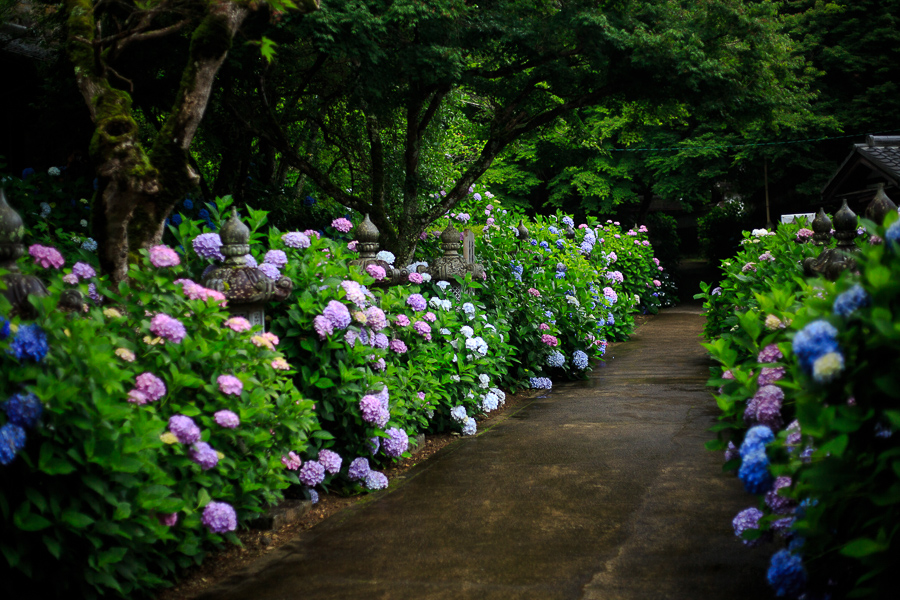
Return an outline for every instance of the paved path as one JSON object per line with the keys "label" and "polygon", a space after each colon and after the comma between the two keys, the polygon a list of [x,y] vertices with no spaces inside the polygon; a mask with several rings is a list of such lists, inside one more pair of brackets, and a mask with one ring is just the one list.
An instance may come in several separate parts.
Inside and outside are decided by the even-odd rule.
{"label": "paved path", "polygon": [[698,338],[704,321],[696,307],[667,309],[643,325],[629,342],[615,346],[605,365],[594,370],[589,381],[557,385],[551,392],[533,399],[487,431],[455,443],[417,467],[384,493],[328,519],[201,597],[206,600],[343,599],[684,599],[766,600],[774,597],[763,580],[769,549],[746,549],[732,535],[730,518],[752,503],[735,478],[721,473],[721,456],[703,449],[717,410],[704,386],[709,364]]}

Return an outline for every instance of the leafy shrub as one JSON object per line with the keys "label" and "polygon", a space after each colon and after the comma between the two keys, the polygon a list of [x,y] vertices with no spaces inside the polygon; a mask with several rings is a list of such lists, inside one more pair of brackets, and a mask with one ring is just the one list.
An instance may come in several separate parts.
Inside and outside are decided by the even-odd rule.
{"label": "leafy shrub", "polygon": [[734,253],[741,238],[741,232],[745,229],[747,216],[742,203],[738,201],[723,202],[713,207],[708,213],[698,219],[698,234],[701,252],[709,261],[714,263],[729,257]]}

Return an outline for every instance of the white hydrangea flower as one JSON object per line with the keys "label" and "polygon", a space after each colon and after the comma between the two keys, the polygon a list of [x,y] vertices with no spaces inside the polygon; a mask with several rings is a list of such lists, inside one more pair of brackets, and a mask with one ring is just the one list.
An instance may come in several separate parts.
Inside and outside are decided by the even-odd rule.
{"label": "white hydrangea flower", "polygon": [[421,275],[424,283],[425,282],[429,282],[432,280],[432,276],[428,273],[423,273]]}
{"label": "white hydrangea flower", "polygon": [[442,306],[442,302],[440,298],[436,296],[435,296],[429,299],[429,305],[434,308],[439,308]]}
{"label": "white hydrangea flower", "polygon": [[567,303],[568,303],[575,306],[580,306],[580,304],[578,300],[575,296],[567,296],[566,299]]}
{"label": "white hydrangea flower", "polygon": [[479,374],[479,377],[480,387],[484,389],[488,389],[490,386],[490,379],[488,375],[486,374]]}
{"label": "white hydrangea flower", "polygon": [[385,250],[381,250],[376,254],[375,258],[378,260],[382,260],[386,262],[391,265],[393,265],[396,259],[394,254],[390,252]]}
{"label": "white hydrangea flower", "polygon": [[463,435],[474,435],[477,430],[477,424],[473,417],[467,417],[463,424],[462,431]]}
{"label": "white hydrangea flower", "polygon": [[[470,338],[474,335],[474,331],[471,326],[465,325],[461,327],[460,331],[466,338]],[[467,346],[468,348],[468,343]]]}
{"label": "white hydrangea flower", "polygon": [[441,308],[446,311],[448,311],[452,309],[452,303],[449,299],[445,299],[441,301]]}
{"label": "white hydrangea flower", "polygon": [[450,410],[451,418],[458,422],[464,422],[467,417],[465,406],[459,405]]}
{"label": "white hydrangea flower", "polygon": [[461,380],[460,376],[458,374],[454,374],[450,376],[451,381],[456,382],[460,382]]}
{"label": "white hydrangea flower", "polygon": [[53,166],[48,169],[48,175],[55,177],[60,176],[61,172],[59,168]]}
{"label": "white hydrangea flower", "polygon": [[450,285],[449,281],[445,281],[441,280],[443,281],[438,281],[436,285],[442,290],[446,290]]}

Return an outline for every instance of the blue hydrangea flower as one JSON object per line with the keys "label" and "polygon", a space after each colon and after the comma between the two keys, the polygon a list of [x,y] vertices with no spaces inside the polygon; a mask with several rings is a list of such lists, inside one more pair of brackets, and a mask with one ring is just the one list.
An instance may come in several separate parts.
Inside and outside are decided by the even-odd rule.
{"label": "blue hydrangea flower", "polygon": [[10,464],[18,452],[24,448],[26,437],[25,431],[21,426],[8,422],[0,428],[0,464],[5,465]]}
{"label": "blue hydrangea flower", "polygon": [[20,326],[9,346],[8,352],[20,360],[30,359],[39,362],[45,357],[49,349],[45,333],[37,324],[26,324]]}
{"label": "blue hydrangea flower", "polygon": [[890,241],[896,243],[900,243],[900,220],[893,223],[886,231],[885,236],[885,240]]}
{"label": "blue hydrangea flower", "polygon": [[566,273],[564,272],[556,272],[555,274],[555,278],[558,279],[563,279],[566,277]]}
{"label": "blue hydrangea flower", "polygon": [[797,356],[800,364],[806,372],[810,373],[816,360],[827,353],[838,351],[839,347],[836,338],[838,331],[833,325],[823,320],[817,320],[808,324],[795,335],[792,344],[793,351]]}
{"label": "blue hydrangea flower", "polygon": [[190,210],[193,208],[193,203],[190,198],[186,198],[183,202],[183,205],[185,209]]}
{"label": "blue hydrangea flower", "polygon": [[551,225],[548,229],[550,233],[554,235],[558,235],[559,233],[559,231],[557,227]]}
{"label": "blue hydrangea flower", "polygon": [[800,557],[792,554],[786,549],[782,549],[772,556],[767,573],[767,580],[779,597],[797,598],[805,591],[807,580],[807,574]]}
{"label": "blue hydrangea flower", "polygon": [[748,430],[745,436],[743,443],[741,444],[739,453],[742,458],[752,453],[760,451],[765,452],[765,446],[775,439],[773,431],[768,426],[762,425],[756,425]]}
{"label": "blue hydrangea flower", "polygon": [[546,364],[551,367],[563,367],[565,364],[565,356],[561,352],[557,351],[553,351],[546,359]]}
{"label": "blue hydrangea flower", "polygon": [[549,243],[546,241],[541,241],[539,245],[540,245],[541,248],[548,249],[549,247]]}
{"label": "blue hydrangea flower", "polygon": [[573,358],[572,360],[575,367],[580,370],[587,368],[589,362],[588,357],[586,353],[580,350],[576,350],[573,354]]}
{"label": "blue hydrangea flower", "polygon": [[572,218],[568,216],[564,216],[561,220],[563,224],[567,226],[568,227],[574,227],[574,222]]}
{"label": "blue hydrangea flower", "polygon": [[747,492],[753,494],[762,494],[768,491],[774,483],[774,479],[769,470],[769,460],[763,448],[749,454],[744,457],[738,473],[738,478],[742,481]]}
{"label": "blue hydrangea flower", "polygon": [[9,422],[25,428],[30,428],[35,426],[39,420],[43,410],[43,405],[34,393],[20,393],[12,396],[1,406],[6,411]]}
{"label": "blue hydrangea flower", "polygon": [[549,378],[543,377],[533,377],[529,379],[530,387],[536,389],[552,389],[552,382]]}
{"label": "blue hydrangea flower", "polygon": [[870,305],[870,298],[866,291],[858,284],[856,284],[835,298],[833,308],[835,314],[846,318],[859,309]]}
{"label": "blue hydrangea flower", "polygon": [[3,316],[0,316],[0,340],[5,340],[9,336],[10,332],[10,321],[6,320]]}
{"label": "blue hydrangea flower", "polygon": [[579,247],[583,254],[590,254],[593,249],[593,244],[586,239],[580,243]]}
{"label": "blue hydrangea flower", "polygon": [[610,326],[614,325],[616,322],[614,315],[610,312],[607,319],[606,324]]}
{"label": "blue hydrangea flower", "polygon": [[182,222],[182,216],[178,213],[176,213],[171,216],[171,219],[174,225],[180,225]]}
{"label": "blue hydrangea flower", "polygon": [[198,215],[201,219],[205,220],[209,220],[210,216],[210,214],[208,210],[204,208],[198,211]]}
{"label": "blue hydrangea flower", "polygon": [[562,248],[565,246],[565,243],[563,239],[558,239],[556,242],[556,246],[561,249]]}
{"label": "blue hydrangea flower", "polygon": [[89,252],[94,252],[97,250],[98,246],[97,242],[91,238],[86,238],[84,242],[81,245],[81,249],[85,250]]}

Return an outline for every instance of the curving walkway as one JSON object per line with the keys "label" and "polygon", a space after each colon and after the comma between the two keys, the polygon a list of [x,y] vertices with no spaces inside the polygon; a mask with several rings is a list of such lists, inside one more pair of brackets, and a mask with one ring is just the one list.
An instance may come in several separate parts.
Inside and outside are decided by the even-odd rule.
{"label": "curving walkway", "polygon": [[763,581],[769,550],[744,548],[734,537],[729,521],[752,501],[733,476],[721,474],[721,455],[704,450],[717,410],[704,385],[710,363],[698,340],[704,322],[698,307],[688,306],[665,310],[645,323],[628,342],[617,345],[587,381],[558,385],[549,393],[536,397],[487,431],[453,444],[411,471],[390,489],[327,520],[204,595],[204,600],[345,599],[684,599],[765,600],[774,596]]}

